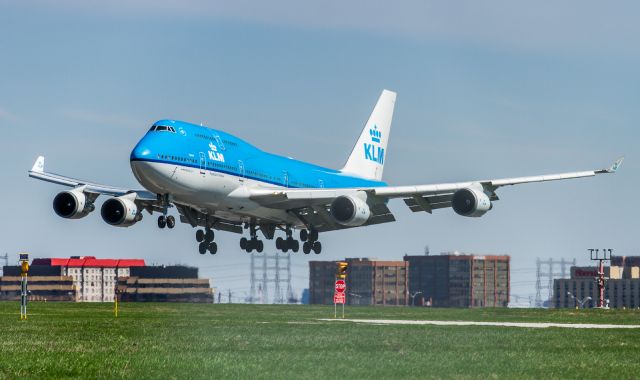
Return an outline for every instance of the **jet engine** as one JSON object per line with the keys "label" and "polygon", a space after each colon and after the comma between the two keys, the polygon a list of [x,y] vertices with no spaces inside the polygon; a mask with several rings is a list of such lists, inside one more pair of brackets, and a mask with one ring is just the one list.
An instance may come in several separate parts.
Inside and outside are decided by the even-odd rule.
{"label": "jet engine", "polygon": [[[355,227],[360,226],[367,222],[371,215],[370,209],[366,202],[357,196],[346,195],[337,197],[331,204],[330,210],[333,218],[339,223],[346,226]],[[366,197],[366,194],[362,194]]]}
{"label": "jet engine", "polygon": [[95,210],[95,207],[92,202],[88,200],[86,194],[81,190],[75,189],[68,191],[63,191],[56,195],[53,201],[53,208],[57,215],[63,218],[72,219],[78,219],[86,216],[91,212]]}
{"label": "jet engine", "polygon": [[453,194],[452,201],[452,207],[457,214],[468,217],[479,217],[483,215],[492,208],[492,204],[488,196],[483,191],[473,188],[465,188],[458,190]]}
{"label": "jet engine", "polygon": [[139,214],[137,205],[135,203],[130,197],[126,196],[107,199],[103,204],[101,210],[101,215],[104,221],[112,226],[125,227],[131,226],[137,222],[143,217]]}

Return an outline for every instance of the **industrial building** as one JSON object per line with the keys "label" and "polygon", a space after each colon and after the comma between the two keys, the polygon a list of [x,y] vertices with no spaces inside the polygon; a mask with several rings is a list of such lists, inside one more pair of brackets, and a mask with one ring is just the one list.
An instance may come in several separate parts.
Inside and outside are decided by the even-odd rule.
{"label": "industrial building", "polygon": [[[408,263],[404,261],[384,261],[372,259],[358,259],[354,258],[343,260],[349,263],[348,275],[346,279],[347,289],[346,301],[348,305],[362,305],[399,306],[408,304]],[[313,304],[333,304],[333,299],[336,269],[336,261],[310,261],[309,302]]]}
{"label": "industrial building", "polygon": [[409,263],[409,271],[408,280],[411,299],[411,304],[439,307],[505,307],[509,304],[510,257],[505,255],[494,256],[462,254],[456,252],[437,255],[425,255],[405,256],[404,260]]}
{"label": "industrial building", "polygon": [[[636,256],[626,257],[612,257],[611,263],[616,265],[604,267],[605,287],[604,295],[605,301],[605,306],[616,308],[633,308],[640,307],[640,257]],[[581,267],[575,266],[571,268],[571,277],[567,279],[554,279],[553,307],[562,308],[573,308],[581,304],[585,307],[596,307],[599,296],[597,283],[598,271],[596,267]]]}
{"label": "industrial building", "polygon": [[[121,292],[120,299],[128,301],[141,301],[206,302],[213,302],[213,292],[207,279],[198,279],[198,268],[179,266],[163,267],[147,266],[142,259],[97,259],[93,256],[75,257],[67,258],[54,258],[34,259],[28,272],[29,295],[28,300],[36,301],[114,302],[117,287]],[[4,276],[0,277],[0,300],[20,300],[20,275],[21,271],[19,266],[4,266],[3,271]]]}
{"label": "industrial building", "polygon": [[146,266],[144,260],[138,259],[97,259],[92,256],[73,256],[69,258],[54,258],[34,259],[32,262],[30,272],[38,267],[47,268],[52,268],[59,273],[59,275],[72,277],[76,291],[77,301],[82,302],[114,302],[115,287],[118,277],[128,277],[130,268]]}
{"label": "industrial building", "polygon": [[164,267],[135,267],[131,268],[129,277],[119,277],[117,287],[117,291],[122,301],[151,302],[179,302],[202,303],[213,303],[214,292],[209,283],[209,279],[198,279],[198,268],[180,266],[168,266]]}
{"label": "industrial building", "polygon": [[[36,266],[31,268],[28,279],[29,285],[29,295],[28,299],[34,301],[75,301],[77,297],[76,287],[74,285],[74,279],[70,276],[62,275],[57,268],[51,267]],[[19,266],[3,266],[3,275],[0,279],[0,300],[11,301],[16,301],[20,300],[21,286],[21,271]]]}

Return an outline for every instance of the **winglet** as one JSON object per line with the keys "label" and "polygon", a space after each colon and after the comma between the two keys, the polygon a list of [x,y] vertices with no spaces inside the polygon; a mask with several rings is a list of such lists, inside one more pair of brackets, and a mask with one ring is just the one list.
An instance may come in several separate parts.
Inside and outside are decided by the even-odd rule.
{"label": "winglet", "polygon": [[615,173],[620,167],[621,166],[624,159],[624,155],[623,157],[618,158],[611,166],[607,171],[609,173]]}
{"label": "winglet", "polygon": [[609,173],[615,173],[620,167],[621,166],[624,159],[624,156],[619,158],[608,168],[595,171],[596,174]]}
{"label": "winglet", "polygon": [[45,157],[43,156],[39,156],[35,162],[31,170],[32,172],[43,173],[44,171],[44,167]]}

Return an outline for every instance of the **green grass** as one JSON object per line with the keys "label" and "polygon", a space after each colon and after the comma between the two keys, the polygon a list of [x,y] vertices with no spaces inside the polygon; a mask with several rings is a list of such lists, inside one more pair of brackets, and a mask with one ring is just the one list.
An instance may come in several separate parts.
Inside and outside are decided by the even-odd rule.
{"label": "green grass", "polygon": [[[89,378],[315,378],[570,378],[636,378],[640,372],[640,330],[535,329],[471,326],[387,326],[317,321],[333,315],[333,306],[213,305],[128,303],[122,305],[120,317],[114,318],[111,304],[31,303],[29,321],[19,321],[19,304],[4,302],[0,304],[0,377]],[[636,310],[600,310],[446,309],[347,307],[347,318],[414,319],[640,324],[640,312]]]}

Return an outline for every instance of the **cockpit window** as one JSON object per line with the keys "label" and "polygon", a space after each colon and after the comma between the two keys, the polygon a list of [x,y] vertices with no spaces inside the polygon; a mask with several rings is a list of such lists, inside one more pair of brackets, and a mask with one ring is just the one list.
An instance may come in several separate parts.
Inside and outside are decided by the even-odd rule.
{"label": "cockpit window", "polygon": [[156,125],[158,126],[153,126],[150,131],[164,131],[174,133],[176,133],[174,127],[170,126]]}
{"label": "cockpit window", "polygon": [[150,129],[149,132],[155,131],[156,127],[154,124]]}

